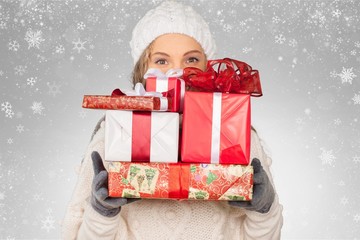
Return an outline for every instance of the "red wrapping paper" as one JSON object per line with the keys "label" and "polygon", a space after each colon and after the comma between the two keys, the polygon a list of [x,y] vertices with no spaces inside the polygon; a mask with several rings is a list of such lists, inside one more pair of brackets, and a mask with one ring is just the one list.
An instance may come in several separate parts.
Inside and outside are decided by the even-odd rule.
{"label": "red wrapping paper", "polygon": [[[214,93],[204,92],[191,92],[187,91],[185,96],[182,131],[181,150],[181,162],[204,163],[239,164],[249,165],[250,153],[250,137],[251,125],[250,95],[244,94],[216,93],[221,95],[221,109],[215,108],[213,104]],[[220,122],[219,128],[212,126],[214,125],[213,112],[218,111],[216,116]],[[218,135],[217,142],[216,141],[215,135]]]}
{"label": "red wrapping paper", "polygon": [[111,162],[109,166],[109,196],[114,197],[139,198],[174,199],[208,200],[247,201],[252,200],[253,170],[252,166],[232,165],[208,164],[159,163],[137,163]]}
{"label": "red wrapping paper", "polygon": [[[158,79],[158,78],[154,76],[155,77],[148,77],[146,80],[146,91],[153,92],[168,92],[168,91],[173,89],[172,103],[172,107],[168,109],[170,110],[168,111],[175,112],[182,112],[183,108],[183,95],[185,91],[185,86],[184,82],[182,85],[182,80],[176,77],[168,77],[165,79]],[[167,84],[159,84],[159,81],[167,81]],[[163,88],[164,85],[167,85],[167,89]]]}
{"label": "red wrapping paper", "polygon": [[91,95],[85,95],[83,99],[82,107],[85,108],[97,109],[120,110],[130,110],[147,111],[160,110],[160,100],[158,97],[144,96],[114,96],[116,97],[111,96]]}

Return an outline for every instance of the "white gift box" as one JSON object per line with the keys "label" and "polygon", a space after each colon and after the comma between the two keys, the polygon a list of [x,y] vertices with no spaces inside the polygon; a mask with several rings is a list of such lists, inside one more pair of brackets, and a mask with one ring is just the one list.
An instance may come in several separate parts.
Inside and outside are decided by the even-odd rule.
{"label": "white gift box", "polygon": [[106,110],[105,129],[105,160],[110,161],[139,162],[157,162],[176,163],[178,160],[179,134],[179,114],[172,112],[142,112],[115,110]]}

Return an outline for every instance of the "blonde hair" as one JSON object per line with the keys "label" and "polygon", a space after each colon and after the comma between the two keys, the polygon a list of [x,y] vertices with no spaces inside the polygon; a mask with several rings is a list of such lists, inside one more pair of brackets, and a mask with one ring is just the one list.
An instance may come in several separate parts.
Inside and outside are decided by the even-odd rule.
{"label": "blonde hair", "polygon": [[132,73],[132,79],[133,87],[134,87],[136,83],[141,82],[145,87],[146,81],[144,78],[144,76],[146,72],[148,69],[148,64],[150,59],[151,49],[152,43],[150,43],[148,47],[144,50],[136,64],[135,63],[134,69]]}

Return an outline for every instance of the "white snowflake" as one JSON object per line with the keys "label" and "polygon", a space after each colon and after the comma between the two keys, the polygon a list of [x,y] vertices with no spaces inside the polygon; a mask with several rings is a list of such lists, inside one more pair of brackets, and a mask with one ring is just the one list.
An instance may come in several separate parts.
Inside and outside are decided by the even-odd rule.
{"label": "white snowflake", "polygon": [[342,12],[338,9],[332,11],[332,16],[338,18],[340,17],[341,13]]}
{"label": "white snowflake", "polygon": [[330,48],[332,52],[337,52],[338,50],[338,45],[336,44],[332,44]]}
{"label": "white snowflake", "polygon": [[296,47],[298,45],[298,41],[297,43],[296,39],[293,39],[289,40],[289,41],[288,45],[292,47]]}
{"label": "white snowflake", "polygon": [[14,142],[12,138],[8,138],[7,141],[8,144],[13,144]]}
{"label": "white snowflake", "polygon": [[48,216],[44,219],[46,220],[42,220],[42,225],[41,229],[45,229],[48,232],[50,232],[51,229],[55,229],[54,225],[55,221],[53,217],[52,216]]}
{"label": "white snowflake", "polygon": [[20,47],[19,43],[15,40],[11,41],[8,43],[8,49],[12,51],[18,51],[19,47]]}
{"label": "white snowflake", "polygon": [[360,214],[357,214],[353,216],[353,218],[354,222],[359,223],[360,221]]}
{"label": "white snowflake", "polygon": [[275,43],[282,44],[284,43],[286,39],[283,34],[279,34],[275,36]]}
{"label": "white snowflake", "polygon": [[42,104],[42,102],[33,102],[31,107],[29,107],[33,110],[33,114],[37,114],[42,115],[44,108]]}
{"label": "white snowflake", "polygon": [[352,99],[354,103],[354,105],[359,105],[360,103],[360,91],[359,94],[355,94],[353,98]]}
{"label": "white snowflake", "polygon": [[48,94],[54,96],[52,97],[57,97],[55,96],[61,93],[60,89],[60,85],[57,85],[54,81],[53,83],[49,84],[51,83],[47,83],[47,85],[49,89]]}
{"label": "white snowflake", "polygon": [[4,73],[1,69],[0,71],[0,76],[3,76],[4,74]]}
{"label": "white snowflake", "polygon": [[251,7],[251,12],[252,12],[257,15],[264,15],[263,6],[261,5],[256,5]]}
{"label": "white snowflake", "polygon": [[337,74],[335,70],[334,70],[330,72],[330,76],[331,78],[335,78],[338,77],[338,72]]}
{"label": "white snowflake", "polygon": [[272,22],[276,24],[280,22],[280,18],[278,16],[274,16],[273,18],[272,16]]}
{"label": "white snowflake", "polygon": [[356,76],[353,72],[353,68],[351,67],[352,68],[347,68],[343,67],[342,70],[343,71],[339,74],[338,75],[341,79],[342,83],[346,83],[347,82],[351,84],[352,84],[353,77],[354,79],[357,75]]}
{"label": "white snowflake", "polygon": [[334,124],[338,126],[339,125],[340,125],[342,121],[340,120],[342,119],[336,118],[338,119],[334,119]]}
{"label": "white snowflake", "polygon": [[8,111],[12,109],[12,107],[10,103],[8,102],[3,102],[1,105],[1,111]]}
{"label": "white snowflake", "polygon": [[106,71],[107,70],[109,69],[109,65],[108,64],[104,64],[103,67]]}
{"label": "white snowflake", "polygon": [[42,37],[42,31],[40,30],[32,31],[34,30],[30,29],[26,32],[25,39],[28,43],[29,44],[28,49],[32,48],[30,47],[35,47],[39,49],[39,46],[41,42],[45,41]]}
{"label": "white snowflake", "polygon": [[5,113],[5,117],[9,118],[13,118],[14,114],[14,112],[13,112],[11,104],[8,102],[3,102],[1,105],[1,111],[4,111]]}
{"label": "white snowflake", "polygon": [[357,41],[354,43],[355,47],[360,48],[360,41]]}
{"label": "white snowflake", "polygon": [[360,163],[360,156],[357,156],[357,155],[353,157],[353,162],[357,164],[358,163]]}
{"label": "white snowflake", "polygon": [[37,77],[31,77],[27,79],[27,85],[34,86],[34,85],[37,81]]}
{"label": "white snowflake", "polygon": [[333,166],[334,162],[336,158],[333,154],[333,151],[331,150],[327,151],[327,150],[323,148],[319,149],[322,151],[321,155],[319,156],[321,160],[323,165],[328,165]]}
{"label": "white snowflake", "polygon": [[84,23],[85,22],[79,22],[77,25],[77,29],[82,30],[84,30],[86,26]]}
{"label": "white snowflake", "polygon": [[223,31],[228,32],[230,32],[233,28],[234,27],[230,24],[227,24],[227,23],[223,25]]}
{"label": "white snowflake", "polygon": [[55,47],[57,48],[56,49],[55,52],[61,54],[63,54],[65,50],[66,49],[62,46],[64,45],[59,45]]}
{"label": "white snowflake", "polygon": [[7,25],[5,21],[0,21],[0,29],[7,29]]}
{"label": "white snowflake", "polygon": [[349,203],[349,199],[347,197],[343,196],[340,200],[340,203],[343,205],[345,205]]}
{"label": "white snowflake", "polygon": [[85,111],[83,111],[83,110],[79,112],[79,117],[83,119],[87,117],[85,116],[87,115]]}
{"label": "white snowflake", "polygon": [[93,57],[91,56],[93,55],[86,55],[86,59],[89,61],[91,61]]}
{"label": "white snowflake", "polygon": [[86,50],[86,47],[85,49],[84,45],[86,42],[87,41],[82,42],[80,39],[80,38],[76,41],[71,42],[74,44],[73,50],[77,50],[79,54],[81,51],[82,50]]}
{"label": "white snowflake", "polygon": [[17,132],[22,133],[24,130],[24,126],[20,124],[16,126],[16,130]]}
{"label": "white snowflake", "polygon": [[15,75],[19,75],[20,76],[24,75],[25,71],[26,73],[26,68],[28,67],[21,65],[17,65],[17,67],[16,65],[14,69],[15,71]]}

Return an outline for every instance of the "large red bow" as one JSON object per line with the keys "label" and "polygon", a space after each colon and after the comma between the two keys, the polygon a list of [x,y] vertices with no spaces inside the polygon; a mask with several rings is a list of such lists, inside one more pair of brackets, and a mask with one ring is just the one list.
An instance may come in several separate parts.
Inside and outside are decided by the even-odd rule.
{"label": "large red bow", "polygon": [[[254,70],[247,63],[228,58],[223,58],[225,59],[209,60],[207,64],[207,69],[205,72],[197,68],[192,67],[184,68],[183,78],[186,84],[190,87],[197,89],[201,91],[212,92],[237,93],[250,94],[251,96],[258,97],[262,96],[261,84],[258,70]],[[214,68],[218,65],[217,69]]]}

